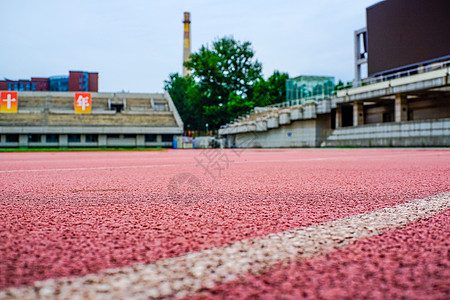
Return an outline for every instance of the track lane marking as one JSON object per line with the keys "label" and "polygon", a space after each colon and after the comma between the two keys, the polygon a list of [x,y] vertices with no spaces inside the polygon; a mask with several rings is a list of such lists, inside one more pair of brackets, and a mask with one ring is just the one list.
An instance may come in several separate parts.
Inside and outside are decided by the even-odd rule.
{"label": "track lane marking", "polygon": [[36,282],[30,286],[0,290],[0,299],[71,298],[75,297],[100,299],[121,298],[145,299],[156,297],[183,297],[197,293],[203,289],[212,287],[217,284],[229,282],[249,273],[257,274],[277,263],[314,257],[354,243],[360,239],[382,233],[435,215],[450,209],[450,191],[429,197],[381,209],[320,224],[272,234],[263,237],[241,241],[228,245],[187,254],[183,256],[159,260],[152,264],[138,265],[116,269],[111,269],[77,278],[62,278]]}

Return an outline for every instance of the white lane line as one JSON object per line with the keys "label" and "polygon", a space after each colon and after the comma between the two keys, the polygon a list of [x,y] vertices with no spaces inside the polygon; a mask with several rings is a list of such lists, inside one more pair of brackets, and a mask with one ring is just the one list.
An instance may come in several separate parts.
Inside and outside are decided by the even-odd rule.
{"label": "white lane line", "polygon": [[[39,169],[7,170],[0,170],[0,173],[15,173],[38,172],[68,171],[102,170],[115,169],[137,169],[144,168],[167,167],[192,166],[208,165],[211,162],[202,163],[201,161],[196,163],[191,163],[151,165],[112,166],[108,167],[94,167],[72,168]],[[351,157],[335,157],[319,158],[283,160],[251,160],[235,161],[231,160],[227,162],[223,161],[229,165],[236,164],[266,163],[280,163],[301,162],[316,161],[339,160],[367,160],[369,159],[382,160],[389,157],[398,157],[398,155],[391,155],[389,156],[373,156]]]}
{"label": "white lane line", "polygon": [[143,299],[163,297],[182,297],[194,294],[205,288],[212,288],[215,284],[228,282],[249,273],[257,274],[278,262],[288,262],[293,259],[313,257],[353,243],[362,238],[380,234],[387,230],[397,228],[437,214],[450,209],[450,192],[445,192],[440,194],[390,207],[329,222],[273,234],[258,238],[240,241],[226,246],[214,248],[177,257],[160,260],[152,264],[135,266],[108,270],[78,278],[64,278],[37,282],[30,286],[0,290],[0,299],[72,298],[117,299]]}

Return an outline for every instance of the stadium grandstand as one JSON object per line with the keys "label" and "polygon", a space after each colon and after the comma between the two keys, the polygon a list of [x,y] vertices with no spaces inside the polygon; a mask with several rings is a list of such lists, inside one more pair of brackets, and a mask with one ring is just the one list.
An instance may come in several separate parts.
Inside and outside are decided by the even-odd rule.
{"label": "stadium grandstand", "polygon": [[[287,81],[287,93],[285,102],[255,110],[221,127],[218,134],[226,138],[228,147],[282,147],[391,146],[450,146],[450,40],[445,37],[450,36],[450,22],[447,13],[450,9],[450,2],[442,0],[430,1],[408,0],[386,0],[366,8],[367,20],[367,27],[354,31],[355,77],[352,87],[341,89],[324,97],[292,97],[300,93],[290,93],[292,83]],[[368,73],[366,78],[362,78],[362,66],[367,66]]]}
{"label": "stadium grandstand", "polygon": [[74,92],[61,92],[1,91],[0,132],[1,136],[0,147],[40,148],[45,147],[65,148],[108,147],[172,147],[174,136],[183,134],[183,123],[169,95],[165,94],[106,93]]}

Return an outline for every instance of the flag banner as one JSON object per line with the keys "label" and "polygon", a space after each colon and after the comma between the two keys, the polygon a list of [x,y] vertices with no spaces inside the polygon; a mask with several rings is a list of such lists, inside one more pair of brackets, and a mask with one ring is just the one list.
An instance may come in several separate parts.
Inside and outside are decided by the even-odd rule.
{"label": "flag banner", "polygon": [[78,92],[80,93],[75,93],[74,106],[75,113],[91,113],[91,93],[83,92]]}
{"label": "flag banner", "polygon": [[0,112],[3,113],[17,113],[18,109],[18,92],[16,91],[2,91],[0,95],[0,99],[1,103]]}

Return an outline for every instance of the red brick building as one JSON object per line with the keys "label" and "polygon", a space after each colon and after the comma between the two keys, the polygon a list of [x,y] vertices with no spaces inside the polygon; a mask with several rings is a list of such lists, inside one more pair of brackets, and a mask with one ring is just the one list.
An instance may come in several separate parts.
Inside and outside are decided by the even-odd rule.
{"label": "red brick building", "polygon": [[32,77],[31,79],[10,80],[5,78],[5,80],[0,80],[0,90],[30,91],[81,91],[98,92],[98,72],[73,71],[69,71],[69,76],[36,77]]}
{"label": "red brick building", "polygon": [[98,73],[92,73],[81,71],[70,71],[69,74],[68,90],[71,91],[85,91],[98,92]]}

